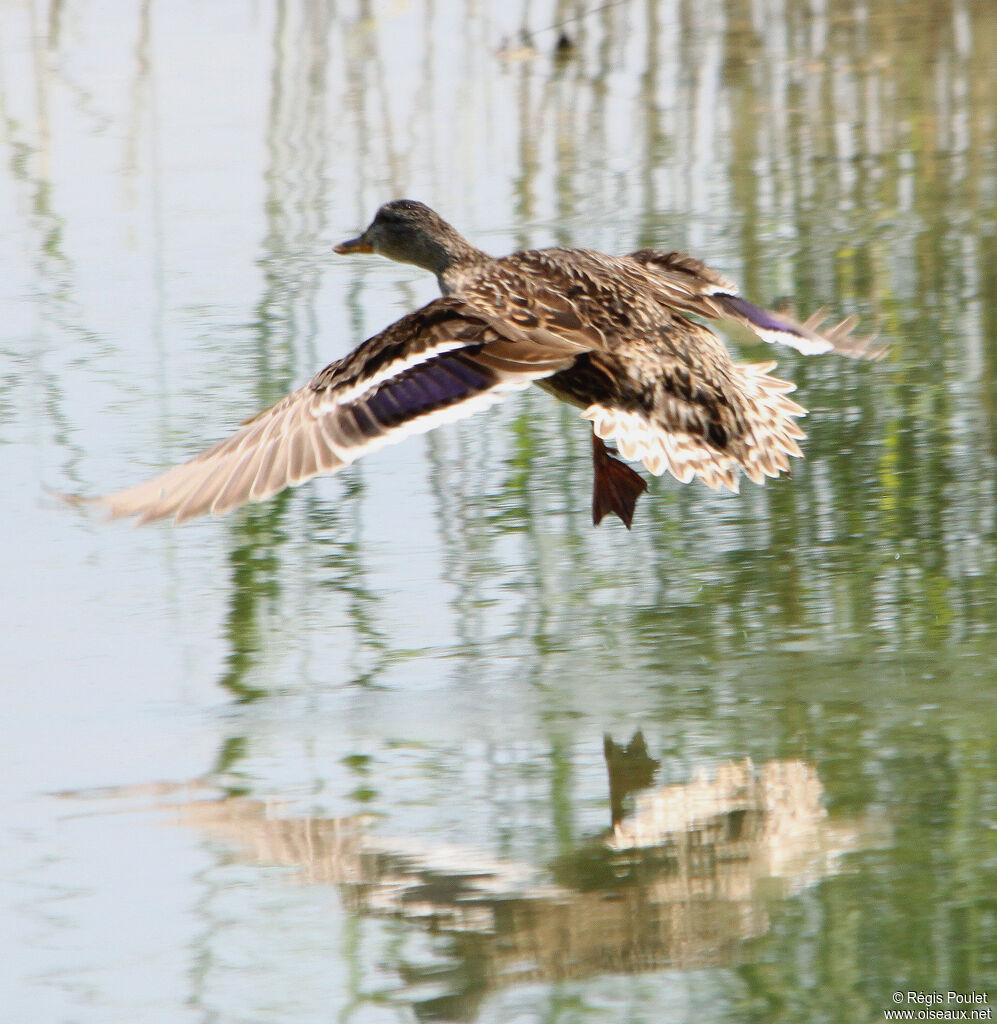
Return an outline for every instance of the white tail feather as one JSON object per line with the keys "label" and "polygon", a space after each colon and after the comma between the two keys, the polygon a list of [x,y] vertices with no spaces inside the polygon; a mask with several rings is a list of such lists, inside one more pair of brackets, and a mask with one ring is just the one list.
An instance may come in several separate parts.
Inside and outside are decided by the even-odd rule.
{"label": "white tail feather", "polygon": [[697,475],[711,489],[727,488],[735,493],[739,488],[739,476],[742,471],[755,483],[762,484],[765,479],[789,471],[789,457],[803,456],[796,440],[806,435],[793,419],[806,414],[806,410],[786,396],[796,385],[768,375],[775,363],[739,364],[735,369],[741,379],[741,391],[749,412],[748,432],[740,441],[738,454],[725,452],[686,432],[669,430],[666,425],[654,422],[644,411],[624,410],[593,403],[582,415],[592,422],[595,433],[602,439],[614,441],[623,457],[631,461],[640,461],[657,477],[667,471],[684,484]]}

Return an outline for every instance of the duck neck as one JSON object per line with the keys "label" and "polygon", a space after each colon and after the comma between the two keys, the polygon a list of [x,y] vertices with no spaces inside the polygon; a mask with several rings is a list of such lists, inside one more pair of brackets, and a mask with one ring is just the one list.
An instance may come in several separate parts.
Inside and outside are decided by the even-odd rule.
{"label": "duck neck", "polygon": [[490,259],[487,254],[470,243],[454,230],[452,235],[445,240],[440,240],[440,244],[430,251],[431,262],[422,265],[435,274],[443,294],[450,294],[454,287],[455,280],[463,269],[470,265]]}
{"label": "duck neck", "polygon": [[453,229],[446,237],[434,238],[425,249],[423,267],[441,277],[450,269],[487,259],[487,254],[471,244]]}

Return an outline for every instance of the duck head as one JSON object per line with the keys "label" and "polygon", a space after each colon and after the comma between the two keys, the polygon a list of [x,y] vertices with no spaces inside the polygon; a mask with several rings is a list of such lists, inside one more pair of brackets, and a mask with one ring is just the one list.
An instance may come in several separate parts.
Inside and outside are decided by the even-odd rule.
{"label": "duck head", "polygon": [[371,223],[361,235],[337,245],[334,250],[337,254],[376,253],[396,261],[415,265],[439,275],[453,263],[472,254],[480,254],[456,230],[429,207],[419,201],[400,199],[386,203],[380,207]]}

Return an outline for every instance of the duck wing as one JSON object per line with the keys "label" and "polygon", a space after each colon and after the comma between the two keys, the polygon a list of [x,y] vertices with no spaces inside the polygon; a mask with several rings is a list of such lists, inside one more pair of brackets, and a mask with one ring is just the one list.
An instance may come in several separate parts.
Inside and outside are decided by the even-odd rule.
{"label": "duck wing", "polygon": [[629,254],[625,259],[640,266],[663,301],[671,307],[714,319],[726,319],[740,323],[766,342],[787,345],[809,356],[833,351],[846,356],[877,361],[885,356],[888,346],[875,344],[875,335],[856,337],[852,335],[858,319],[852,316],[829,328],[822,328],[827,316],[819,311],[802,323],[784,314],[759,307],[738,295],[736,287],[717,271],[686,253],[645,249]]}
{"label": "duck wing", "polygon": [[334,473],[368,452],[471,414],[571,364],[579,348],[552,337],[541,339],[501,333],[489,317],[461,299],[440,298],[404,317],[360,345],[354,352],[324,368],[308,383],[248,421],[230,437],[191,460],[138,485],[94,500],[109,509],[112,518],[136,517],[140,523],[171,517],[178,523],[207,514],[221,514],[249,502],[259,501],[321,473]]}

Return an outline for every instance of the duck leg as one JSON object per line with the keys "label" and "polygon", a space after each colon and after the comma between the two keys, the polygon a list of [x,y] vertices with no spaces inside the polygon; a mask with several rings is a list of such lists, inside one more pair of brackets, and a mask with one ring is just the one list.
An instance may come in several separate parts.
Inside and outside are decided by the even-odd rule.
{"label": "duck leg", "polygon": [[637,500],[642,493],[647,490],[647,483],[642,477],[623,462],[615,457],[593,430],[592,439],[594,476],[592,513],[594,525],[598,525],[607,513],[613,513],[619,517],[629,531]]}

